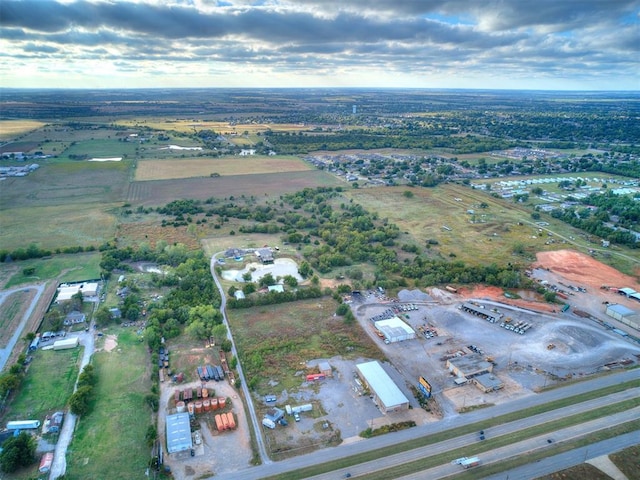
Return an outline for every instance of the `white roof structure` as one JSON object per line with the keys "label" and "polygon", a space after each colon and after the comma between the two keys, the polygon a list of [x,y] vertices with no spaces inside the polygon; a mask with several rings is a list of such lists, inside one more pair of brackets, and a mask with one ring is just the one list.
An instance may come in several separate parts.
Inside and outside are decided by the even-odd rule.
{"label": "white roof structure", "polygon": [[97,295],[98,287],[98,283],[92,282],[90,283],[83,283],[71,285],[66,285],[58,287],[58,295],[56,299],[57,302],[69,301],[72,297],[81,290],[84,296],[93,296]]}
{"label": "white roof structure", "polygon": [[392,317],[393,318],[378,321],[374,323],[375,327],[384,335],[387,340],[392,343],[416,338],[416,333],[409,325],[396,316]]}
{"label": "white roof structure", "polygon": [[170,454],[191,449],[193,447],[188,412],[173,414],[166,417],[166,428],[167,450]]}
{"label": "white roof structure", "polygon": [[384,370],[378,361],[373,361],[356,365],[356,369],[380,402],[383,411],[387,411],[402,408],[408,408],[409,401],[407,398]]}

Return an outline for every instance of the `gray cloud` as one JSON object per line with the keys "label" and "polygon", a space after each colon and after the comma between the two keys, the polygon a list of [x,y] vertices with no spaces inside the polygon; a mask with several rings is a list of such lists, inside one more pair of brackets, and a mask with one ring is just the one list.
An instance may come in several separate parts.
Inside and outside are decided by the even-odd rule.
{"label": "gray cloud", "polygon": [[[200,0],[165,2],[138,1],[61,3],[36,0],[1,0],[0,5],[0,39],[10,52],[2,57],[26,58],[48,56],[81,63],[93,59],[116,61],[122,71],[130,71],[132,62],[147,62],[146,69],[154,68],[150,62],[203,63],[203,70],[210,63],[232,67],[256,66],[289,72],[356,68],[406,72],[441,71],[472,78],[480,72],[494,74],[497,65],[515,76],[544,75],[598,77],[606,70],[614,83],[613,70],[629,76],[636,72],[640,41],[640,0],[536,0],[535,5],[521,0],[288,0],[257,2],[253,0],[230,0],[220,7],[220,2]],[[165,69],[158,67],[153,73],[157,75]]]}

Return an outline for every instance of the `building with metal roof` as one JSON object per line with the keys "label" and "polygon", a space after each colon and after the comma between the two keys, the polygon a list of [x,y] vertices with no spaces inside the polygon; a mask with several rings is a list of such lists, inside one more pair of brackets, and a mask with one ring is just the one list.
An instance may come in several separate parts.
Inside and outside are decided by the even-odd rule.
{"label": "building with metal roof", "polygon": [[606,314],[611,317],[637,330],[640,330],[640,315],[635,311],[623,305],[617,304],[609,304],[606,309]]}
{"label": "building with metal roof", "polygon": [[475,377],[482,374],[491,373],[493,370],[493,364],[487,361],[481,356],[477,354],[473,354],[471,355],[465,355],[453,358],[446,361],[446,366],[449,370],[451,372],[458,377],[469,378]]}
{"label": "building with metal roof", "polygon": [[378,361],[370,361],[372,362],[361,363],[356,365],[357,374],[369,389],[374,401],[383,413],[387,413],[409,409],[409,401],[407,398],[384,370]]}
{"label": "building with metal roof", "polygon": [[378,321],[374,323],[375,327],[383,334],[386,340],[390,343],[414,339],[416,338],[416,333],[409,325],[396,316],[391,318]]}
{"label": "building with metal roof", "polygon": [[193,447],[190,427],[189,414],[185,412],[166,416],[166,430],[167,452],[170,454],[189,450]]}

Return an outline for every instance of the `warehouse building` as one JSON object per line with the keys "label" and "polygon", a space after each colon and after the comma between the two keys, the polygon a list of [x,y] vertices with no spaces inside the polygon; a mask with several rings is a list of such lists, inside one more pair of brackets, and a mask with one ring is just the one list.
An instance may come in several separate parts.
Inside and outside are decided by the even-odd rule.
{"label": "warehouse building", "polygon": [[504,387],[504,383],[497,377],[491,373],[486,373],[477,376],[473,378],[473,382],[479,389],[485,393],[502,389]]}
{"label": "warehouse building", "polygon": [[465,355],[447,360],[446,365],[450,372],[459,378],[464,378],[469,379],[484,374],[491,373],[493,370],[493,364],[487,361],[481,356],[477,354],[473,354],[471,355]]}
{"label": "warehouse building", "polygon": [[393,343],[407,340],[416,339],[416,332],[406,323],[396,316],[392,317],[393,318],[378,321],[374,323],[376,329],[378,329],[384,336],[386,341]]}
{"label": "warehouse building", "polygon": [[188,413],[184,412],[166,416],[166,428],[167,450],[169,454],[190,450],[193,446]]}
{"label": "warehouse building", "polygon": [[637,330],[640,330],[640,315],[635,311],[623,305],[617,304],[609,304],[606,309],[606,314],[611,317]]}
{"label": "warehouse building", "polygon": [[399,388],[384,370],[378,361],[373,361],[356,365],[356,372],[360,378],[368,388],[376,404],[383,414],[405,410],[409,409],[409,401]]}

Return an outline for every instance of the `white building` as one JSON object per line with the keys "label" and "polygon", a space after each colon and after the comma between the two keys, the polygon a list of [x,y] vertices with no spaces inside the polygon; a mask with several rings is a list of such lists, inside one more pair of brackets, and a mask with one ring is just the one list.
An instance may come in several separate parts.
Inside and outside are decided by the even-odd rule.
{"label": "white building", "polygon": [[374,323],[375,327],[381,332],[389,343],[393,343],[407,340],[416,339],[416,332],[406,323],[396,316],[392,317],[393,318],[378,321]]}
{"label": "white building", "polygon": [[383,413],[386,413],[405,410],[409,409],[409,401],[399,388],[384,370],[378,361],[373,361],[356,365],[356,370],[358,375],[367,386],[373,396],[375,402]]}

